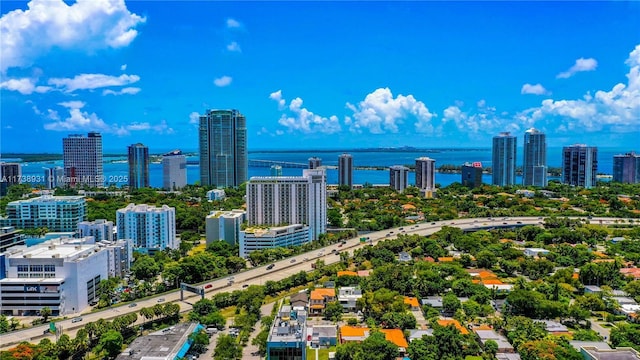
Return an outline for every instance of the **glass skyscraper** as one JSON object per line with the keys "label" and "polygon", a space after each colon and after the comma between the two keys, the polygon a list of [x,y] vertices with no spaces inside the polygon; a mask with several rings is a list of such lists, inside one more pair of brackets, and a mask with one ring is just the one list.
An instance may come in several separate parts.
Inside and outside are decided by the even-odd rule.
{"label": "glass skyscraper", "polygon": [[515,183],[516,152],[517,138],[508,132],[503,132],[493,138],[492,155],[492,184],[499,186],[507,186],[516,184]]}
{"label": "glass skyscraper", "polygon": [[346,154],[346,153],[339,156],[338,163],[338,185],[345,185],[352,189],[353,186],[353,158],[351,154]]}
{"label": "glass skyscraper", "polygon": [[592,147],[582,144],[575,144],[575,145],[563,147],[562,178],[563,183],[568,185],[579,186],[586,188],[590,188],[596,186],[597,162],[597,147]]}
{"label": "glass skyscraper", "polygon": [[614,155],[613,172],[613,181],[617,182],[633,184],[636,183],[640,183],[640,156],[634,152],[632,152],[622,155]]}
{"label": "glass skyscraper", "polygon": [[533,127],[525,132],[524,139],[523,180],[523,185],[528,186],[546,187],[547,183],[546,135]]}
{"label": "glass skyscraper", "polygon": [[146,187],[149,187],[149,158],[148,147],[140,143],[134,144],[128,147],[128,156],[129,172],[128,183],[130,189],[138,189]]}
{"label": "glass skyscraper", "polygon": [[246,117],[237,110],[208,110],[205,114],[200,116],[199,137],[200,177],[201,185],[223,187],[234,187],[238,186],[247,180],[248,166]]}

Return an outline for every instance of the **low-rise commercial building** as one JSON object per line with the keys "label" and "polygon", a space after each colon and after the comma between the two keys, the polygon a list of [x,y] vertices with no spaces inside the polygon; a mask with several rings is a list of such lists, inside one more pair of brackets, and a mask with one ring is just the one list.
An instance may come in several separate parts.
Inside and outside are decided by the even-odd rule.
{"label": "low-rise commercial building", "polygon": [[[25,236],[23,235],[21,230],[17,230],[12,226],[6,226],[1,228],[0,229],[0,253],[4,252],[11,247],[19,245],[25,245]],[[3,276],[3,274],[0,274],[0,280]]]}
{"label": "low-rise commercial building", "polygon": [[307,315],[306,311],[302,310],[295,311],[288,305],[283,305],[273,322],[267,340],[267,360],[282,360],[286,359],[307,360],[306,351],[307,327],[306,323]]}
{"label": "low-rise commercial building", "polygon": [[92,222],[86,221],[80,222],[78,225],[78,236],[81,237],[91,236],[94,237],[96,242],[105,241],[113,241],[115,237],[114,234],[114,225],[112,221],[108,221],[105,219],[98,219]]}
{"label": "low-rise commercial building", "polygon": [[309,226],[297,224],[277,227],[250,227],[240,232],[239,241],[239,256],[246,259],[252,251],[270,248],[296,246],[304,244],[310,241],[309,231]]}
{"label": "low-rise commercial building", "polygon": [[178,324],[136,339],[120,354],[116,358],[116,360],[172,360],[183,359],[192,345],[193,341],[189,339],[190,335],[203,329],[202,325],[195,323],[178,323]]}

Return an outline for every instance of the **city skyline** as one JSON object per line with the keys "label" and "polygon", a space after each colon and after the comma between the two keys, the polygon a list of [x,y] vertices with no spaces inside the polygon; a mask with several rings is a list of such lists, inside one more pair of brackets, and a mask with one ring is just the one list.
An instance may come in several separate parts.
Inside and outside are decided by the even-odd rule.
{"label": "city skyline", "polygon": [[[102,132],[106,151],[141,141],[151,149],[198,148],[198,115],[210,109],[238,108],[247,118],[248,149],[344,148],[413,146],[418,147],[490,147],[492,135],[505,130],[519,135],[532,126],[544,132],[551,147],[585,142],[601,148],[611,143],[633,147],[640,123],[640,34],[634,25],[640,22],[640,4],[635,2],[543,3],[475,3],[407,2],[337,3],[127,2],[115,0],[102,3],[84,0],[75,3],[37,0],[3,3],[1,25],[3,29],[0,90],[2,152],[60,152],[59,139],[73,133]],[[39,142],[26,144],[22,139],[37,136]],[[544,29],[540,28],[540,18],[546,19]]]}

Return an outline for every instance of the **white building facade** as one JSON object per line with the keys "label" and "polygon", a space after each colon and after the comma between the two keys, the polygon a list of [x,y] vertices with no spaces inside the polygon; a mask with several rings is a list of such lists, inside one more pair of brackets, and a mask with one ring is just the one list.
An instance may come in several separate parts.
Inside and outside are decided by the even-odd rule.
{"label": "white building facade", "polygon": [[181,189],[187,185],[186,164],[186,156],[179,150],[175,150],[163,155],[162,161],[163,173],[163,188],[166,190],[177,190]]}
{"label": "white building facade", "polygon": [[[62,315],[79,312],[88,306],[90,302],[97,298],[97,285],[102,279],[107,279],[111,270],[109,264],[109,252],[105,247],[98,244],[81,244],[65,243],[65,240],[50,240],[42,244],[30,247],[15,247],[3,254],[6,277],[0,281],[0,300],[3,314],[16,315],[34,315],[45,306],[51,308],[53,315]],[[73,241],[85,241],[83,239]]]}
{"label": "white building facade", "polygon": [[310,241],[310,227],[303,225],[297,224],[287,226],[264,228],[248,228],[244,231],[240,231],[239,242],[239,256],[243,258],[247,258],[249,254],[253,251],[271,248],[297,246],[304,244]]}
{"label": "white building facade", "polygon": [[260,225],[281,226],[299,224],[309,226],[309,240],[317,240],[319,235],[326,232],[327,216],[326,183],[326,175],[324,169],[306,169],[301,177],[292,177],[288,176],[278,177],[252,177],[247,184],[247,219],[250,226]]}
{"label": "white building facade", "polygon": [[206,234],[206,240],[207,244],[217,241],[225,241],[232,245],[235,245],[239,243],[239,239],[241,227],[246,218],[246,211],[242,210],[234,210],[230,211],[213,211],[205,218]]}
{"label": "white building facade", "polygon": [[110,241],[114,240],[114,225],[112,221],[108,221],[105,219],[98,219],[92,222],[85,221],[78,223],[78,236],[83,237],[89,236],[93,236],[96,242],[105,241]]}
{"label": "white building facade", "polygon": [[131,239],[135,248],[139,248],[149,250],[163,250],[166,248],[177,249],[179,245],[176,236],[175,213],[175,208],[164,205],[159,208],[151,205],[141,204],[138,205],[130,204],[125,208],[117,210],[116,217],[117,235],[117,239]]}
{"label": "white building facade", "polygon": [[79,223],[86,220],[87,214],[85,198],[81,196],[60,196],[44,195],[39,197],[29,199],[10,202],[6,207],[6,217],[0,220],[1,226],[11,226],[24,229],[31,229],[45,227],[49,230],[55,232],[63,232],[76,231]]}

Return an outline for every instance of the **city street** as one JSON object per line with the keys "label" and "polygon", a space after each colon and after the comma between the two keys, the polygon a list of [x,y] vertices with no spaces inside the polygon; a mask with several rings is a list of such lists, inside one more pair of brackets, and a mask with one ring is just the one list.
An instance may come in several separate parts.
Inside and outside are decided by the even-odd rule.
{"label": "city street", "polygon": [[[204,283],[213,285],[207,291],[208,296],[221,292],[243,289],[243,285],[260,285],[269,280],[277,281],[302,271],[312,271],[311,264],[317,260],[322,260],[327,264],[332,264],[340,261],[339,254],[332,254],[333,249],[339,252],[348,251],[351,255],[355,249],[362,248],[368,244],[359,242],[359,236],[346,241],[345,245],[334,244],[329,246],[279,261],[274,263],[275,267],[271,270],[266,270],[266,265],[254,268],[232,275],[234,283],[229,287],[229,276]],[[534,225],[543,222],[543,217],[509,217],[500,219],[496,218],[458,219],[413,225],[406,225],[401,229],[397,228],[374,232],[366,234],[374,244],[381,240],[394,237],[399,234],[410,234],[429,235],[438,231],[444,226],[454,226],[462,229],[466,229]],[[73,337],[76,329],[82,327],[89,322],[96,321],[101,318],[109,320],[121,315],[138,311],[143,307],[150,307],[158,303],[160,299],[165,299],[161,302],[179,302],[182,312],[191,310],[191,305],[180,300],[180,290],[175,290],[168,293],[137,301],[137,307],[131,307],[127,304],[97,312],[81,314],[69,315],[67,320],[56,322],[57,326],[62,326],[63,332]],[[0,335],[0,349],[7,349],[22,341],[37,342],[43,337],[43,331],[48,328],[48,324]],[[607,225],[623,221],[628,224],[628,220],[611,218],[592,218],[591,223]],[[199,296],[185,291],[184,300],[192,303],[198,300]],[[77,316],[82,316],[82,322],[72,323],[71,319]],[[640,222],[634,222],[633,225],[640,225]],[[45,335],[54,338],[52,334]]]}

